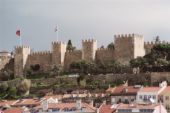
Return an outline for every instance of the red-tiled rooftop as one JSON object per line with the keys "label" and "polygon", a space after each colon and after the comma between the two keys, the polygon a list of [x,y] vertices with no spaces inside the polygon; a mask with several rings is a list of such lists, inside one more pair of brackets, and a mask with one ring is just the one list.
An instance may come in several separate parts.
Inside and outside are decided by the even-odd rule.
{"label": "red-tiled rooftop", "polygon": [[134,108],[141,109],[152,109],[156,107],[156,106],[160,106],[157,104],[126,104],[120,103],[122,104],[119,104],[117,109],[136,109]]}
{"label": "red-tiled rooftop", "polygon": [[2,106],[9,105],[9,106],[14,104],[17,100],[1,100],[0,102],[0,106]]}
{"label": "red-tiled rooftop", "polygon": [[160,89],[160,87],[144,87],[140,89],[139,92],[158,92]]}
{"label": "red-tiled rooftop", "polygon": [[64,97],[61,95],[47,95],[42,98],[48,99],[52,98],[57,99],[62,99]]}
{"label": "red-tiled rooftop", "polygon": [[32,105],[39,105],[40,104],[40,100],[38,99],[21,99],[23,100],[19,100],[19,101],[15,103],[15,106],[19,106]]}
{"label": "red-tiled rooftop", "polygon": [[12,108],[10,109],[5,110],[2,112],[7,113],[23,113],[23,109],[21,108]]}
{"label": "red-tiled rooftop", "polygon": [[109,93],[113,93],[115,89],[115,87],[111,87],[107,89],[106,92]]}
{"label": "red-tiled rooftop", "polygon": [[[53,109],[58,108],[62,110],[65,108],[70,108],[68,109],[73,108],[77,107],[76,106],[76,103],[49,103],[48,106],[49,109]],[[82,108],[83,108],[87,109],[85,110],[89,112],[93,112],[97,109],[93,107],[86,103],[82,103]],[[37,106],[36,109],[42,109],[42,106]]]}
{"label": "red-tiled rooftop", "polygon": [[99,109],[99,113],[114,113],[115,109],[112,109],[111,106],[113,105],[103,105],[105,104],[101,105],[101,107]]}
{"label": "red-tiled rooftop", "polygon": [[113,90],[112,94],[124,94],[122,93],[129,94],[137,94],[137,93],[140,89],[140,88],[132,86],[119,86],[117,87],[116,87],[114,91]]}
{"label": "red-tiled rooftop", "polygon": [[160,94],[160,95],[163,94],[170,93],[170,86],[167,86]]}

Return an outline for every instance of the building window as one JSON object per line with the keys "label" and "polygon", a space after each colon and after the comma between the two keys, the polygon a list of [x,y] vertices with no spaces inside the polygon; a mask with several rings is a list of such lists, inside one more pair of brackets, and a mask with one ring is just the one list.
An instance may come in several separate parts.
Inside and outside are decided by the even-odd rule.
{"label": "building window", "polygon": [[170,108],[169,105],[166,105],[166,108],[169,112]]}
{"label": "building window", "polygon": [[148,100],[147,99],[147,95],[144,95],[144,101]]}
{"label": "building window", "polygon": [[149,95],[148,98],[149,100],[151,97],[151,95]]}
{"label": "building window", "polygon": [[156,99],[156,96],[154,95],[151,97],[154,99]]}
{"label": "building window", "polygon": [[142,95],[140,95],[139,98],[142,99]]}
{"label": "building window", "polygon": [[169,96],[167,96],[166,95],[165,100],[169,100]]}

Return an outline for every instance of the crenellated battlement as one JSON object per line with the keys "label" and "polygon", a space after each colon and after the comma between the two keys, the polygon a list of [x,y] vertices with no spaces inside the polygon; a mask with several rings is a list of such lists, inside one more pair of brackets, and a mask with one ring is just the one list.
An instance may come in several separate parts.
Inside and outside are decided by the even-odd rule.
{"label": "crenellated battlement", "polygon": [[114,35],[114,38],[127,38],[138,37],[143,38],[143,36],[138,34],[133,34],[135,33],[131,34],[122,34]]}
{"label": "crenellated battlement", "polygon": [[36,64],[42,65],[41,66],[42,70],[46,69],[47,70],[51,70],[51,68],[57,65],[62,65],[65,69],[69,69],[70,64],[75,61],[82,60],[84,60],[88,62],[94,62],[99,60],[104,62],[105,61],[109,61],[116,60],[121,63],[127,65],[129,65],[129,61],[134,58],[141,57],[151,52],[151,50],[155,44],[170,44],[169,42],[167,42],[163,41],[158,43],[152,42],[144,42],[144,38],[143,35],[136,34],[132,33],[133,34],[120,34],[114,35],[115,40],[114,41],[114,49],[110,48],[97,48],[97,40],[96,40],[92,38],[83,39],[81,43],[82,45],[82,49],[78,50],[67,50],[67,43],[60,41],[55,41],[51,43],[51,50],[49,51],[39,51],[31,52],[30,47],[28,46],[16,46],[15,48],[14,59],[15,57],[14,63],[15,67],[14,68],[15,72],[14,72],[16,76],[22,76],[25,68],[29,69],[31,65]]}
{"label": "crenellated battlement", "polygon": [[86,62],[90,62],[94,60],[95,59],[95,55],[97,48],[97,40],[93,39],[84,39],[86,40],[82,40],[82,59],[88,61]]}
{"label": "crenellated battlement", "polygon": [[31,56],[36,55],[47,55],[52,53],[49,51],[39,51],[37,52],[33,52],[29,55]]}
{"label": "crenellated battlement", "polygon": [[154,42],[152,41],[150,42],[144,42],[144,45],[147,46],[153,46],[157,44],[170,44],[170,42],[162,41],[158,42]]}
{"label": "crenellated battlement", "polygon": [[15,49],[21,49],[26,48],[30,49],[30,46],[15,46]]}
{"label": "crenellated battlement", "polygon": [[71,53],[82,52],[81,50],[67,50],[66,53]]}
{"label": "crenellated battlement", "polygon": [[97,42],[97,40],[93,39],[84,39],[83,38],[82,43],[88,43],[86,42],[90,43]]}
{"label": "crenellated battlement", "polygon": [[115,49],[105,48],[97,48],[97,51],[108,51],[113,50]]}
{"label": "crenellated battlement", "polygon": [[73,50],[66,50],[66,53],[73,53],[75,51]]}
{"label": "crenellated battlement", "polygon": [[59,41],[57,42],[52,42],[52,45],[56,45],[67,44],[64,42]]}

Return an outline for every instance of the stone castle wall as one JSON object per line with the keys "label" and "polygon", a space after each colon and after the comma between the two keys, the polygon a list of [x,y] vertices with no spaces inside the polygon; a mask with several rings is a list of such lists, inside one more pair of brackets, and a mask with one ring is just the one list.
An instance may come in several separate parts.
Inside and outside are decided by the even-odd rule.
{"label": "stone castle wall", "polygon": [[48,70],[49,70],[53,67],[51,66],[52,64],[52,53],[49,51],[43,51],[41,52],[34,52],[29,55],[28,58],[26,65],[25,69],[26,68],[27,69],[31,69],[29,68],[33,65],[39,64],[40,66],[40,70],[45,70],[43,71]]}
{"label": "stone castle wall", "polygon": [[82,59],[88,62],[93,62],[94,61],[97,48],[97,41],[93,39],[89,39],[87,40],[82,40]]}
{"label": "stone castle wall", "polygon": [[117,35],[113,36],[115,37],[115,46],[116,60],[124,64],[128,64],[129,60],[134,58],[134,39],[132,35]]}
{"label": "stone castle wall", "polygon": [[137,35],[134,37],[134,58],[140,57],[145,55],[144,43],[144,39],[143,36]]}
{"label": "stone castle wall", "polygon": [[96,59],[95,57],[96,61],[102,61],[100,62],[109,61],[115,60],[115,53],[114,49],[107,49],[99,48],[101,49],[97,49],[96,54]]}
{"label": "stone castle wall", "polygon": [[30,53],[30,47],[28,46],[18,46],[15,48],[14,61],[14,72],[15,76],[23,76],[24,72],[24,70],[27,60],[28,56]]}
{"label": "stone castle wall", "polygon": [[64,64],[64,68],[65,70],[69,69],[71,63],[75,61],[78,61],[82,59],[82,51],[80,50],[76,50],[74,51],[66,51],[65,56]]}
{"label": "stone castle wall", "polygon": [[136,34],[126,34],[124,35],[117,35],[113,36],[115,37],[115,48],[116,60],[123,64],[129,64],[129,62],[130,60],[141,56],[141,57],[145,55],[144,45],[144,41],[143,36]]}
{"label": "stone castle wall", "polygon": [[[146,54],[150,52],[152,47],[156,44],[154,43],[144,43],[144,39],[143,36],[135,34],[126,34],[124,35],[115,35],[114,38],[115,38],[114,45],[115,49],[111,50],[107,49],[97,49],[97,41],[92,39],[84,40],[82,40],[82,49],[80,50],[70,51],[66,51],[66,44],[62,42],[53,42],[51,52],[39,52],[31,53],[30,55],[30,48],[28,47],[16,47],[15,50],[14,58],[15,58],[14,62],[15,72],[13,72],[17,75],[22,75],[23,73],[23,68],[29,69],[31,65],[39,64],[42,70],[48,70],[52,68],[56,65],[56,66],[61,65],[65,69],[67,70],[72,62],[79,60],[84,60],[88,62],[92,62],[100,60],[101,61],[107,61],[116,60],[121,63],[124,64],[129,64],[129,61],[139,56],[144,56],[146,50]],[[163,43],[167,43],[165,42],[160,42]]]}
{"label": "stone castle wall", "polygon": [[145,54],[146,54],[150,53],[152,48],[153,48],[154,45],[159,44],[169,44],[169,42],[163,41],[161,42],[156,43],[154,42],[144,42]]}
{"label": "stone castle wall", "polygon": [[52,60],[53,66],[56,65],[63,65],[64,64],[64,60],[66,49],[66,44],[62,42],[53,42],[52,45]]}

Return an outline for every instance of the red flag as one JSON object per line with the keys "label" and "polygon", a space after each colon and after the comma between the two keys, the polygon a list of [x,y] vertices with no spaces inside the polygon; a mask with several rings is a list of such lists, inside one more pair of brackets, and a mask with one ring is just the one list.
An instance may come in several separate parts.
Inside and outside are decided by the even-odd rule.
{"label": "red flag", "polygon": [[20,37],[20,30],[17,30],[16,33],[17,36]]}

